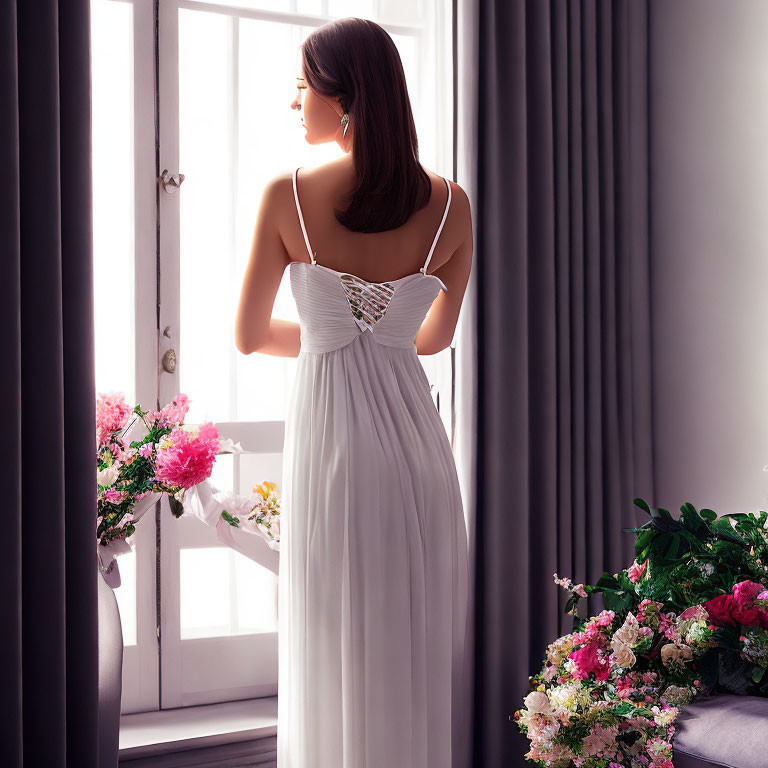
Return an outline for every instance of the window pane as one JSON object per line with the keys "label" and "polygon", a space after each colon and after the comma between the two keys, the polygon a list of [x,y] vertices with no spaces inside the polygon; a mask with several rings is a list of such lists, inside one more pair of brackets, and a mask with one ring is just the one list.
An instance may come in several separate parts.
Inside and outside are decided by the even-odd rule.
{"label": "window pane", "polygon": [[276,578],[274,574],[230,549],[218,547],[181,549],[180,556],[181,639],[235,635],[277,631],[277,607]]}
{"label": "window pane", "polygon": [[[290,165],[316,165],[342,155],[336,143],[313,148],[306,144],[300,122],[290,105],[295,93],[298,47],[311,28],[245,19],[236,21],[225,15],[181,9],[179,18],[180,92],[180,167],[185,176],[181,207],[181,279],[180,388],[192,397],[188,422],[282,420],[285,416],[297,360],[260,354],[242,355],[234,345],[234,323],[241,285],[248,259],[255,219],[264,186],[274,176],[291,170]],[[286,270],[275,300],[273,316],[298,321]]]}
{"label": "window pane", "polygon": [[192,423],[208,419],[227,420],[231,417],[228,383],[236,352],[233,340],[231,287],[233,247],[231,240],[232,134],[228,57],[230,19],[224,15],[183,11],[179,14],[180,138],[180,170],[186,175],[181,197],[181,322],[179,346],[180,389],[189,394],[192,402],[187,420]]}
{"label": "window pane", "polygon": [[231,581],[228,577],[228,550],[221,548],[204,548],[200,549],[182,549],[180,553],[180,588],[181,638],[213,636],[229,634],[229,605],[231,598]]}
{"label": "window pane", "polygon": [[[285,12],[292,12],[297,10],[294,6],[293,0],[198,0],[206,3],[236,8]],[[321,8],[321,0],[299,0],[299,6],[298,11],[304,13],[319,13]]]}
{"label": "window pane", "polygon": [[92,5],[92,130],[95,351],[97,391],[117,390],[124,392],[128,403],[135,399],[135,368],[134,337],[135,320],[134,247],[133,104],[132,5],[128,3],[99,2]]}
{"label": "window pane", "polygon": [[[133,7],[130,3],[95,1],[91,5],[92,149],[93,197],[95,360],[95,383],[97,392],[122,391],[128,403],[135,402],[135,267],[134,212]],[[120,614],[124,645],[137,645],[136,554],[132,552],[118,557],[122,585],[114,591]]]}

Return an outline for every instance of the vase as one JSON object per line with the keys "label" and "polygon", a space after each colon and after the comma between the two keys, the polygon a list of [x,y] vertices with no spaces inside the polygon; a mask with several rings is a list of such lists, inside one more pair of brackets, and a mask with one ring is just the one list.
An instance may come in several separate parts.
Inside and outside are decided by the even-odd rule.
{"label": "vase", "polygon": [[119,757],[119,736],[121,707],[123,644],[122,630],[118,604],[113,590],[104,579],[101,569],[97,564],[98,576],[98,666],[99,709],[99,768],[117,768]]}

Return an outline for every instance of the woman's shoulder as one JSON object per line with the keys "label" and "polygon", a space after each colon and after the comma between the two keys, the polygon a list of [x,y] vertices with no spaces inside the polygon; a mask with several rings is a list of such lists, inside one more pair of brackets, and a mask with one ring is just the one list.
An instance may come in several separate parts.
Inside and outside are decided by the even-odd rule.
{"label": "woman's shoulder", "polygon": [[438,190],[437,195],[444,194],[443,190],[447,181],[451,192],[451,199],[448,214],[445,225],[456,232],[465,231],[471,231],[471,208],[468,195],[462,186],[448,177],[442,175],[422,166],[430,178],[433,184],[433,192]]}
{"label": "woman's shoulder", "polygon": [[344,170],[339,167],[338,161],[333,161],[316,166],[304,166],[298,165],[274,176],[264,185],[264,198],[278,199],[282,204],[288,196],[293,197],[293,189],[294,177],[296,175],[297,187],[302,186],[306,189],[312,190],[318,185],[323,189],[335,180],[339,180],[339,174]]}
{"label": "woman's shoulder", "polygon": [[464,211],[469,209],[469,200],[466,192],[462,186],[447,176],[444,176],[422,165],[423,169],[427,174],[432,182],[433,190],[441,190],[447,181],[451,191],[451,202],[450,209],[453,210],[455,205],[456,211]]}

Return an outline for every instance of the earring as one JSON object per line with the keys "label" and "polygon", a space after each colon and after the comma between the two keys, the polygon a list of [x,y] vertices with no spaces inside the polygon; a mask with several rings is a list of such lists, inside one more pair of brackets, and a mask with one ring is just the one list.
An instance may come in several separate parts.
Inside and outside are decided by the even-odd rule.
{"label": "earring", "polygon": [[341,117],[341,125],[343,128],[343,136],[345,138],[348,127],[349,122],[349,118],[348,113],[344,112],[344,113]]}

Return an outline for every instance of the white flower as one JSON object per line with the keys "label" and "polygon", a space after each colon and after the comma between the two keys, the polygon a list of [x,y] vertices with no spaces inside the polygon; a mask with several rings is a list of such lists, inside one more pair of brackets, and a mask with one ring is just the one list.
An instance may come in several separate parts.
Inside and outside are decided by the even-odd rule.
{"label": "white flower", "polygon": [[666,665],[671,661],[682,663],[684,659],[688,659],[692,658],[692,649],[686,645],[677,645],[673,643],[668,643],[661,647],[661,656],[662,662]]}
{"label": "white flower", "polygon": [[612,641],[613,654],[616,662],[620,667],[627,669],[632,668],[636,662],[636,657],[633,651],[628,645],[618,642],[614,638]]}
{"label": "white flower", "polygon": [[673,642],[663,645],[660,652],[662,661],[665,665],[670,661],[678,661],[680,657],[679,651],[677,647]]}
{"label": "white flower", "polygon": [[240,443],[234,443],[231,438],[219,438],[219,453],[243,453],[244,451]]}
{"label": "white flower", "polygon": [[[583,703],[584,698],[581,686],[577,683],[566,683],[552,688],[549,692],[549,698],[551,706],[556,714],[576,711],[579,703]],[[590,699],[587,692],[587,704]]]}
{"label": "white flower", "polygon": [[545,692],[541,691],[531,691],[524,699],[524,704],[529,712],[545,714],[550,715],[552,712],[552,708],[549,700]]}
{"label": "white flower", "polygon": [[232,516],[247,516],[253,509],[258,500],[253,496],[242,496],[229,491],[222,491],[213,494],[213,498],[220,503],[225,510]]}
{"label": "white flower", "polygon": [[109,487],[113,485],[118,478],[121,465],[118,463],[115,463],[97,472],[97,485]]}
{"label": "white flower", "polygon": [[661,726],[665,726],[673,722],[678,713],[678,709],[675,707],[670,707],[662,711],[658,706],[654,706],[650,709],[654,712],[653,718],[656,723]]}
{"label": "white flower", "polygon": [[621,645],[632,646],[639,640],[639,624],[635,616],[630,612],[627,616],[624,623],[614,634],[612,643],[614,641]]}
{"label": "white flower", "polygon": [[576,663],[573,659],[569,658],[563,663],[563,667],[566,673],[574,677],[579,671],[578,667]]}

